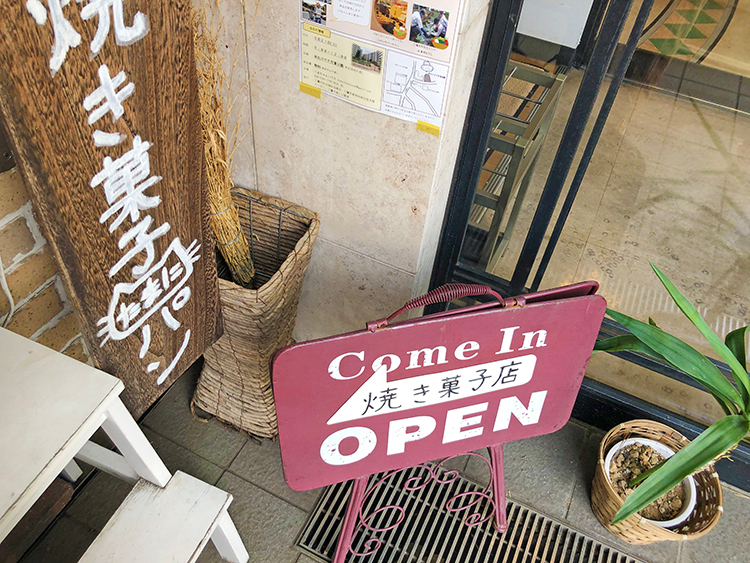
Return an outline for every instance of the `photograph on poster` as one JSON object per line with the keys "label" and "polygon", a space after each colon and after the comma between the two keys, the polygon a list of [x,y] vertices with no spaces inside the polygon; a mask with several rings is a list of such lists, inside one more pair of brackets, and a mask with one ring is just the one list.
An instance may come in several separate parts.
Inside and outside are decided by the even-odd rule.
{"label": "photograph on poster", "polygon": [[319,25],[326,25],[327,20],[328,4],[330,4],[330,0],[320,0],[308,2],[302,0],[302,19]]}
{"label": "photograph on poster", "polygon": [[448,47],[448,42],[446,38],[448,32],[449,18],[448,12],[416,4],[414,4],[410,22],[410,30],[409,37],[410,41],[420,44],[431,46],[438,49],[444,49]]}
{"label": "photograph on poster", "polygon": [[361,68],[381,73],[384,51],[367,46],[363,46],[356,43],[352,43],[352,51],[351,55],[352,61],[352,66],[356,68]]}
{"label": "photograph on poster", "polygon": [[407,34],[406,22],[408,11],[407,6],[407,2],[403,0],[374,0],[373,7],[373,17],[371,23],[371,30],[391,35],[399,39],[405,39]]}

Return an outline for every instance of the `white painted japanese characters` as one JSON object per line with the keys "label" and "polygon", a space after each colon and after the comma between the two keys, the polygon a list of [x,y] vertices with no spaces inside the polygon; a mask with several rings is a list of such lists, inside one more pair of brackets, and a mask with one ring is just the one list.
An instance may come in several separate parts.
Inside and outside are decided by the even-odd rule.
{"label": "white painted japanese characters", "polygon": [[[114,19],[114,33],[117,44],[123,46],[132,44],[145,36],[148,32],[148,18],[140,12],[136,13],[131,26],[126,25],[123,18],[123,0],[75,0],[79,3],[87,2],[79,16],[84,20],[89,20],[96,17],[98,21],[97,31],[91,42],[90,47],[92,58],[99,53],[109,33],[111,20]],[[49,18],[54,34],[54,43],[52,47],[52,55],[49,61],[49,67],[53,76],[61,67],[64,62],[69,49],[77,47],[81,44],[81,36],[66,17],[62,9],[70,4],[70,0],[47,0],[50,17]],[[26,9],[38,25],[46,25],[48,20],[47,15],[47,10],[41,0],[26,0]]]}
{"label": "white painted japanese characters", "polygon": [[206,181],[189,1],[149,2],[138,0],[23,0],[0,5],[0,106],[42,228],[61,273],[62,280],[81,321],[81,330],[96,365],[126,381],[123,399],[136,417],[221,334],[215,262],[206,202]]}

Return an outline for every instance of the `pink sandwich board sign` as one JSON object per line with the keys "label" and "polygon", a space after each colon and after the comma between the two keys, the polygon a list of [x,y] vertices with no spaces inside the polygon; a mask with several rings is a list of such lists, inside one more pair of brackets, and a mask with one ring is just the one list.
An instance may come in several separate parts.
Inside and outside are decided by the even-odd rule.
{"label": "pink sandwich board sign", "polygon": [[[496,477],[495,495],[503,493],[502,468],[502,443],[555,432],[568,422],[607,304],[596,292],[597,282],[587,282],[513,298],[506,301],[485,286],[448,285],[410,302],[389,318],[367,324],[366,330],[288,346],[275,355],[273,362],[273,383],[285,480],[292,490],[307,490],[351,479],[356,480],[349,512],[361,500],[368,475],[489,447]],[[390,320],[407,309],[477,294],[491,294],[498,300],[390,325]],[[504,523],[504,502],[499,498],[496,522],[501,531]],[[347,534],[347,521],[341,539]]]}

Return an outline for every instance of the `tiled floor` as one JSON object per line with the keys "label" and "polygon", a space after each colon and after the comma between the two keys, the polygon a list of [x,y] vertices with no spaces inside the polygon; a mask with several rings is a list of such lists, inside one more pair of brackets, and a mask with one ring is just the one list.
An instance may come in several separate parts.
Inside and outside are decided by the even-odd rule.
{"label": "tiled floor", "polygon": [[[293,544],[317,498],[318,491],[298,493],[287,488],[283,481],[278,444],[268,441],[258,444],[214,421],[202,422],[195,419],[189,410],[189,401],[197,379],[197,372],[191,369],[178,380],[142,423],[144,431],[171,471],[182,470],[230,492],[235,497],[230,511],[254,563],[312,563],[311,559],[298,553]],[[509,444],[505,447],[507,495],[640,559],[655,563],[718,561],[747,561],[750,545],[746,524],[750,515],[750,495],[725,486],[725,513],[716,529],[702,539],[684,543],[662,543],[649,546],[632,546],[618,541],[603,529],[591,512],[588,496],[596,458],[596,451],[602,432],[572,421],[565,428],[553,434]],[[65,563],[77,561],[127,494],[131,486],[100,472],[77,495],[54,525],[22,561],[26,563]],[[487,470],[474,458],[465,459],[458,465],[467,476],[480,482],[487,479]],[[205,563],[221,561],[210,543],[198,560]]]}

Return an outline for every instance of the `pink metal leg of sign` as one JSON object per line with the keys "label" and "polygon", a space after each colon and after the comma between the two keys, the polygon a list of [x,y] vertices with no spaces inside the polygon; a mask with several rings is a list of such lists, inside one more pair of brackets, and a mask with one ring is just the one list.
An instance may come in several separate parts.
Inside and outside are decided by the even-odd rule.
{"label": "pink metal leg of sign", "polygon": [[498,532],[503,533],[508,529],[506,514],[506,503],[504,479],[504,468],[503,445],[501,444],[489,447],[492,476],[493,493],[495,501],[495,526]]}
{"label": "pink metal leg of sign", "polygon": [[[374,537],[367,540],[361,553],[352,549],[352,539],[361,526],[374,533],[388,531],[399,525],[405,519],[405,511],[401,506],[391,505],[378,508],[368,515],[363,515],[363,507],[369,497],[379,486],[403,470],[396,470],[388,473],[368,489],[369,477],[362,477],[354,480],[350,497],[335,555],[332,563],[343,563],[349,552],[356,557],[365,557],[378,551],[382,544],[381,540]],[[494,516],[495,529],[502,534],[507,528],[506,509],[502,444],[489,447],[489,459],[479,454],[471,452],[453,457],[464,455],[478,457],[488,464],[490,471],[490,483],[484,491],[463,492],[450,498],[444,508],[450,512],[468,512],[465,522],[467,526],[478,526]],[[454,458],[447,458],[434,465],[421,464],[415,467],[423,472],[420,476],[414,476],[406,480],[403,487],[407,490],[415,491],[427,486],[431,481],[440,484],[449,484],[458,478],[458,471],[452,469],[441,474],[443,464]],[[371,521],[377,514],[394,509],[399,516],[394,523],[380,527],[370,524]],[[482,518],[480,505],[482,498],[491,503],[492,514]]]}
{"label": "pink metal leg of sign", "polygon": [[367,488],[369,477],[365,476],[354,480],[351,494],[343,524],[335,555],[332,563],[343,563],[348,553],[357,524],[364,499]]}

